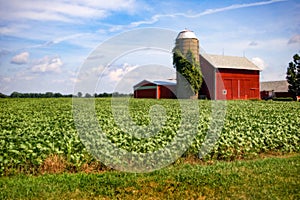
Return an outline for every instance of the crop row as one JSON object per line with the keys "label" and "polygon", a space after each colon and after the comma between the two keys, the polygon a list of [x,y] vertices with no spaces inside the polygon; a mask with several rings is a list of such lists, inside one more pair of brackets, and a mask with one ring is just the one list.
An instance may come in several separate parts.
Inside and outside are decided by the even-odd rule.
{"label": "crop row", "polygon": [[[112,103],[110,98],[95,100],[96,120],[101,130],[97,130],[89,124],[91,116],[89,112],[83,112],[85,107],[73,107],[71,99],[0,99],[0,170],[2,174],[9,169],[29,167],[34,168],[40,166],[49,155],[63,155],[68,162],[78,167],[94,159],[91,154],[105,156],[113,154],[115,149],[121,149],[119,156],[123,156],[122,152],[129,152],[140,155],[158,151],[162,148],[167,148],[163,153],[177,157],[183,154],[201,155],[206,159],[229,159],[242,158],[266,152],[299,152],[300,148],[300,104],[296,102],[235,101],[226,101],[226,107],[214,110],[214,101],[197,101],[198,111],[191,106],[183,108],[177,100],[130,99],[128,104]],[[164,159],[164,154],[157,157],[151,158],[147,157],[146,163],[159,164],[159,158]],[[214,120],[218,113],[212,113],[220,111],[220,115],[224,114],[224,119]],[[112,146],[106,145],[105,141],[112,142]],[[215,130],[214,138],[208,136]],[[174,146],[167,146],[175,140]],[[211,149],[208,147],[204,149],[205,145],[211,145]],[[210,152],[205,152],[208,148]]]}

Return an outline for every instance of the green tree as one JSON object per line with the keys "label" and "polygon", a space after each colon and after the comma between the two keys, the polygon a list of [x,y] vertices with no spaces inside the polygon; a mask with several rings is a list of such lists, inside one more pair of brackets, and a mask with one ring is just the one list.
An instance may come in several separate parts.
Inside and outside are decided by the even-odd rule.
{"label": "green tree", "polygon": [[52,98],[53,97],[53,93],[51,92],[46,92],[45,95],[46,98]]}
{"label": "green tree", "polygon": [[54,92],[53,97],[57,98],[62,97],[64,96],[60,93],[55,93]]}
{"label": "green tree", "polygon": [[85,94],[85,98],[91,98],[93,96],[91,94],[87,93]]}
{"label": "green tree", "polygon": [[200,67],[201,66],[197,63],[193,54],[189,49],[185,56],[183,55],[179,49],[175,48],[173,51],[173,64],[176,69],[176,71],[184,77],[188,83],[188,85],[183,86],[186,87],[191,87],[192,91],[193,91],[194,95],[198,96],[198,91],[200,90],[202,83],[202,75]]}
{"label": "green tree", "polygon": [[6,98],[8,96],[2,93],[0,93],[0,98]]}
{"label": "green tree", "polygon": [[11,93],[10,97],[13,98],[19,98],[23,95],[22,94],[18,92],[15,92]]}
{"label": "green tree", "polygon": [[289,84],[288,89],[289,87],[289,92],[292,94],[294,99],[296,99],[296,96],[300,95],[300,58],[298,54],[295,54],[293,57],[293,62],[290,62],[288,67],[287,70],[287,75],[286,77],[287,81]]}

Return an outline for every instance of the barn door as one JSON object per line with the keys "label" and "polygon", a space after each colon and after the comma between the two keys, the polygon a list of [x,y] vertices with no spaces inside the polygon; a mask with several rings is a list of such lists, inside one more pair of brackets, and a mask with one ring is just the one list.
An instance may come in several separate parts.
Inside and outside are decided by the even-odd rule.
{"label": "barn door", "polygon": [[250,80],[246,79],[242,80],[241,79],[240,90],[241,99],[249,99],[250,97]]}
{"label": "barn door", "polygon": [[233,99],[232,88],[232,80],[230,79],[226,79],[225,78],[224,83],[225,90],[223,90],[223,94],[226,95],[226,99],[229,100],[229,99]]}

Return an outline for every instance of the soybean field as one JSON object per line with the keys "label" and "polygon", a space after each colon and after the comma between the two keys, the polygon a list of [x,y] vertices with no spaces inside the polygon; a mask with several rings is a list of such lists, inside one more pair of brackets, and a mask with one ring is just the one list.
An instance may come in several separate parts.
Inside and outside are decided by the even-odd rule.
{"label": "soybean field", "polygon": [[[0,174],[3,175],[17,172],[36,173],[45,164],[45,160],[54,155],[63,158],[70,170],[77,171],[87,164],[95,162],[94,158],[80,139],[74,119],[74,110],[71,98],[42,98],[40,99],[0,99]],[[300,151],[300,102],[248,101],[227,101],[219,136],[211,149],[200,159],[207,160],[230,160],[251,158],[263,153],[287,153]],[[177,100],[165,99],[160,100],[148,99],[129,99],[127,118],[136,124],[141,130],[148,127],[148,131],[154,134],[142,138],[130,133],[130,128],[125,130],[118,126],[112,108],[111,98],[95,98],[95,112],[99,126],[113,144],[122,149],[139,154],[155,151],[167,145],[175,138],[182,125],[182,110]],[[182,157],[191,156],[198,157],[209,129],[213,129],[212,101],[198,100],[197,123],[190,129],[197,130]],[[150,126],[154,123],[158,126]],[[156,114],[156,111],[163,114]]]}

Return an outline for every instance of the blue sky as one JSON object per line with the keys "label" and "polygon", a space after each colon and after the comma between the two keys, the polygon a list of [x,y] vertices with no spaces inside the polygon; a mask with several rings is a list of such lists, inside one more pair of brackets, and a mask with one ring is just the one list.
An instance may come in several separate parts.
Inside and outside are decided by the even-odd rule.
{"label": "blue sky", "polygon": [[[95,49],[104,42],[119,35],[129,31],[151,27],[167,29],[177,33],[185,28],[192,29],[199,39],[201,48],[207,53],[240,56],[244,55],[262,68],[261,77],[262,81],[285,79],[286,67],[295,53],[300,53],[300,2],[295,0],[248,0],[214,1],[210,0],[180,1],[156,1],[112,0],[108,1],[84,0],[54,0],[50,1],[20,0],[0,1],[0,92],[8,94],[14,91],[23,92],[48,92],[73,93],[74,85],[79,83],[82,79],[78,74],[84,62]],[[104,73],[99,74],[95,72],[101,69],[100,65],[90,69],[97,75],[102,76],[103,84],[99,84],[95,89],[96,92],[114,92],[123,76],[131,77],[129,72],[147,71],[147,74],[155,73],[157,67],[146,69],[147,63],[143,58],[151,53],[142,51],[130,54],[117,60],[114,67]],[[158,55],[155,59],[162,60],[157,64],[172,67],[170,54],[151,52]],[[175,38],[170,38],[170,42],[175,42]],[[131,80],[130,84],[134,84],[136,80]]]}

